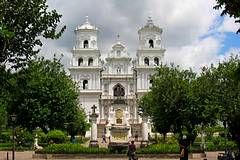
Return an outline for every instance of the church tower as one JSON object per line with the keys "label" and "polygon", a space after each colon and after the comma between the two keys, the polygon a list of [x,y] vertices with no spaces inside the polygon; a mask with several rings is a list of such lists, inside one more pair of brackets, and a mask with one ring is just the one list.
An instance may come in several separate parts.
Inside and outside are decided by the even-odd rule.
{"label": "church tower", "polygon": [[91,107],[94,105],[98,106],[100,96],[101,92],[100,79],[101,66],[100,61],[100,51],[97,44],[98,38],[98,28],[90,24],[89,19],[88,21],[88,16],[85,17],[85,22],[81,25],[76,28],[74,32],[75,32],[75,44],[71,52],[72,52],[73,57],[72,62],[72,66],[68,68],[74,81],[78,83],[80,91],[80,101],[81,105],[85,108],[85,110],[87,113],[91,111]]}
{"label": "church tower", "polygon": [[164,56],[165,49],[162,48],[161,40],[162,28],[157,27],[159,26],[154,25],[153,20],[149,17],[146,24],[141,28],[138,30],[139,40],[139,47],[137,51],[137,61],[135,69],[136,70],[137,82],[137,93],[138,98],[142,98],[140,97],[149,90],[151,86],[150,77],[154,72],[155,68],[160,64]]}

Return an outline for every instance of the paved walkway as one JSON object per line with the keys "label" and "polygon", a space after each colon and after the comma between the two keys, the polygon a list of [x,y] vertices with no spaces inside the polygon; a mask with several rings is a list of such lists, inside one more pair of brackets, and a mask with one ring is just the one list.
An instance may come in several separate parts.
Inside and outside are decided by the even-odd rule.
{"label": "paved walkway", "polygon": [[[43,160],[41,159],[34,159],[32,158],[32,154],[34,154],[34,151],[26,151],[22,152],[15,152],[15,160]],[[80,159],[73,159],[76,160],[94,160],[98,159],[105,160],[128,160],[127,156],[126,156],[122,158],[101,158],[101,157],[93,159],[92,158]],[[207,160],[216,160],[218,152],[206,152],[207,156]],[[7,151],[0,151],[0,160],[7,160]],[[139,158],[139,160],[161,160],[158,158]],[[188,159],[190,160],[202,160],[205,158],[201,158],[195,157],[193,158]],[[10,151],[8,151],[9,155],[9,160],[12,160],[11,154],[13,153]],[[68,159],[52,159],[55,160],[70,160]],[[164,160],[178,160],[176,159],[161,159]]]}

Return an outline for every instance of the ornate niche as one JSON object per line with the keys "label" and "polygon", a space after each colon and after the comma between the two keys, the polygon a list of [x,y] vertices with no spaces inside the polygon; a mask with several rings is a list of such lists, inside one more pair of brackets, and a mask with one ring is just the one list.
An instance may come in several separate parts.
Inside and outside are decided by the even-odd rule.
{"label": "ornate niche", "polygon": [[123,122],[123,110],[119,108],[119,110],[118,108],[115,112],[116,124],[122,124]]}

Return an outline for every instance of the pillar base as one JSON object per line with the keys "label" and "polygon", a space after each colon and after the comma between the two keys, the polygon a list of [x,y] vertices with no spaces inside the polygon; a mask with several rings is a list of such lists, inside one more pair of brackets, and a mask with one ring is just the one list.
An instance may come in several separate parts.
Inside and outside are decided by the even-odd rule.
{"label": "pillar base", "polygon": [[99,148],[98,141],[92,140],[91,139],[89,146],[90,147],[92,147]]}
{"label": "pillar base", "polygon": [[141,141],[140,148],[144,148],[148,146],[149,141]]}

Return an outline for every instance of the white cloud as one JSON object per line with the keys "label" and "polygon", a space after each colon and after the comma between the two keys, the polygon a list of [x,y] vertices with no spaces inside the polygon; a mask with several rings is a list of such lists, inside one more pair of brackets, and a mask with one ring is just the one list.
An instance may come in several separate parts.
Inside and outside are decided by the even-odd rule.
{"label": "white cloud", "polygon": [[197,40],[193,42],[190,44],[182,46],[177,48],[173,47],[168,50],[166,54],[166,61],[169,63],[173,62],[176,64],[180,64],[181,67],[186,68],[191,68],[196,71],[199,71],[200,68],[205,65],[209,64],[210,62],[213,63],[216,61],[216,58],[221,47],[221,41],[218,40],[220,36],[214,37],[216,36],[210,36],[201,40]]}
{"label": "white cloud", "polygon": [[236,32],[238,28],[237,24],[235,22],[234,18],[231,18],[227,16],[225,16],[222,24],[218,29],[219,32]]}
{"label": "white cloud", "polygon": [[164,30],[163,38],[164,38],[166,46],[175,47],[179,47],[183,45],[186,45],[194,41],[199,37],[207,33],[209,29],[214,23],[214,21],[218,15],[218,11],[213,10],[213,5],[214,7],[215,0],[203,0],[197,1],[187,0],[181,1],[183,0],[175,0],[174,3],[166,0],[162,1],[154,0],[152,6],[150,2],[148,9],[154,9],[153,14],[154,12],[154,20],[156,17],[156,22],[162,26]]}
{"label": "white cloud", "polygon": [[71,63],[72,55],[69,48],[63,47],[65,46],[60,46],[56,43],[57,41],[43,39],[42,41],[44,45],[42,47],[40,51],[40,52],[39,56],[43,56],[48,59],[53,59],[55,54],[57,59],[61,58],[61,61],[64,65],[66,69],[67,69],[67,68]]}
{"label": "white cloud", "polygon": [[106,55],[113,43],[115,42],[117,33],[121,35],[121,39],[129,50],[132,56],[134,56],[138,47],[138,39],[137,30],[146,23],[147,17],[151,14],[155,24],[156,24],[163,28],[163,45],[167,50],[165,59],[169,62],[174,62],[183,66],[184,67],[192,67],[197,70],[203,65],[216,61],[219,57],[219,52],[223,46],[224,32],[235,32],[236,30],[232,19],[224,18],[223,23],[219,22],[220,11],[212,9],[216,2],[215,0],[200,0],[196,1],[190,0],[176,0],[172,1],[166,0],[144,0],[140,1],[118,0],[74,0],[68,1],[64,0],[52,1],[48,0],[49,6],[55,9],[63,15],[61,23],[67,25],[67,29],[60,40],[54,41],[55,42],[46,41],[43,51],[46,55],[60,52],[65,54],[64,65],[69,66],[70,64],[71,54],[70,50],[74,44],[74,35],[73,30],[84,21],[85,16],[88,15],[91,23],[99,28],[99,40],[98,44],[102,55]]}

